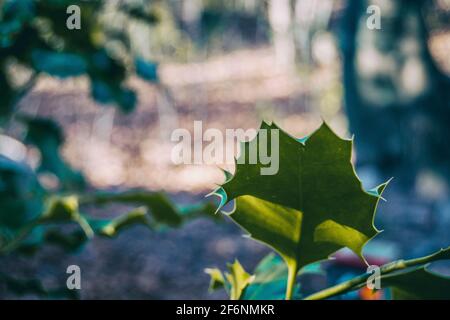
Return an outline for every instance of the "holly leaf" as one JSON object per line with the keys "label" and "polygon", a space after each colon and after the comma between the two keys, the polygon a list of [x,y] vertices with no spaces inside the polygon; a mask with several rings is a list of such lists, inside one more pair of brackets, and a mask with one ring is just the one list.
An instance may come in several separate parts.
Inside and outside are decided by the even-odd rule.
{"label": "holly leaf", "polygon": [[223,275],[219,269],[215,268],[209,268],[205,269],[205,273],[209,274],[211,278],[210,285],[210,290],[215,290],[223,287],[227,291],[230,296],[230,300],[240,300],[242,299],[247,288],[253,281],[255,277],[250,274],[246,272],[237,259],[233,264],[229,264],[227,265],[229,272],[227,272]]}
{"label": "holly leaf", "polygon": [[209,292],[210,290],[210,292],[223,288],[225,288],[226,281],[220,269],[216,268],[207,268],[203,271],[210,276]]}
{"label": "holly leaf", "polygon": [[[288,270],[285,263],[280,256],[273,253],[270,253],[260,261],[260,263],[255,268],[252,281],[247,285],[241,296],[241,300],[279,300],[284,299],[286,290],[286,284],[288,277]],[[231,294],[232,285],[218,268],[209,268],[204,270],[210,277],[210,291],[212,291],[224,288],[230,294]],[[323,272],[319,263],[315,264],[311,264],[299,271],[298,275],[311,274],[322,274]],[[296,285],[294,289],[294,298],[301,298],[300,286]]]}
{"label": "holly leaf", "polygon": [[225,274],[227,281],[231,284],[230,297],[231,300],[240,300],[249,284],[254,280],[254,276],[253,276],[246,272],[237,259],[233,264],[228,264],[228,268],[230,272]]}
{"label": "holly leaf", "polygon": [[[245,292],[244,299],[247,300],[279,300],[284,299],[286,290],[286,284],[288,277],[288,271],[286,265],[278,255],[271,253],[262,260],[255,269],[254,273],[255,279]],[[294,288],[295,295],[299,293],[299,285]]]}
{"label": "holly leaf", "polygon": [[183,223],[190,220],[202,217],[207,217],[218,221],[221,217],[215,214],[215,206],[210,202],[201,202],[182,206],[174,204],[165,194],[157,192],[152,193],[142,190],[131,190],[120,193],[100,192],[83,198],[83,203],[88,204],[103,205],[113,203],[117,203],[144,206],[150,212],[155,223],[172,227],[178,227]]}
{"label": "holly leaf", "polygon": [[146,208],[138,208],[123,215],[117,217],[113,219],[101,219],[96,220],[92,219],[89,221],[91,226],[93,227],[95,233],[102,236],[111,238],[117,236],[119,232],[125,229],[135,225],[143,225],[152,230],[152,225],[149,219],[148,213]]}
{"label": "holly leaf", "polygon": [[[346,140],[337,136],[325,123],[309,137],[297,139],[289,135],[274,124],[262,123],[256,138],[243,144],[241,155],[236,162],[236,171],[233,177],[227,181],[213,193],[222,199],[219,209],[231,200],[235,200],[234,209],[228,216],[251,235],[253,239],[260,241],[276,250],[283,258],[287,264],[292,288],[298,270],[311,263],[325,259],[334,252],[344,247],[348,247],[363,259],[362,250],[364,245],[379,232],[373,224],[374,216],[378,202],[387,182],[370,191],[364,190],[351,162],[352,140]],[[267,160],[262,157],[266,151],[273,161],[278,161],[278,170],[274,173],[269,167]],[[255,161],[254,155],[259,155]]]}
{"label": "holly leaf", "polygon": [[78,224],[84,232],[87,238],[92,238],[94,235],[94,231],[89,222],[86,216],[79,212],[79,207],[78,198],[75,196],[70,196],[62,197],[56,196],[50,198],[47,202],[47,208],[44,212],[42,216],[37,220],[37,224],[71,223],[73,222]]}
{"label": "holly leaf", "polygon": [[52,120],[44,118],[30,118],[22,115],[21,119],[26,125],[28,130],[25,138],[25,142],[30,145],[34,145],[39,151],[41,155],[41,163],[38,169],[39,172],[48,172],[54,174],[59,180],[63,188],[70,190],[76,190],[85,188],[86,183],[81,173],[74,170],[65,161],[60,154],[60,150],[64,141],[64,138],[62,130],[58,124]]}
{"label": "holly leaf", "polygon": [[450,247],[437,252],[429,256],[420,259],[426,259],[429,263],[410,268],[380,277],[380,281],[383,288],[390,288],[393,299],[398,300],[450,300],[450,277],[433,272],[428,269],[431,262],[442,260],[450,260]]}
{"label": "holly leaf", "polygon": [[404,272],[400,272],[382,277],[381,278],[382,287],[391,289],[393,299],[398,300],[450,300],[450,278],[430,271],[424,266]]}
{"label": "holly leaf", "polygon": [[182,225],[182,219],[181,215],[177,209],[163,193],[153,193],[137,190],[135,191],[131,191],[120,193],[98,193],[89,198],[84,199],[85,203],[92,203],[98,205],[103,205],[112,203],[135,204],[146,207],[152,214],[152,216],[156,222],[174,227]]}

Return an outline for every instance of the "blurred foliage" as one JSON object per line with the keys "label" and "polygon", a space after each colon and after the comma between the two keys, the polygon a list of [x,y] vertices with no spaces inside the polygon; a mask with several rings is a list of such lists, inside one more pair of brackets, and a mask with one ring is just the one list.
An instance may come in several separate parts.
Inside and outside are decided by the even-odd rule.
{"label": "blurred foliage", "polygon": [[[245,272],[242,266],[236,261],[229,267],[231,274],[223,274],[218,268],[211,268],[205,269],[205,272],[210,275],[210,291],[225,289],[232,300],[281,300],[285,298],[286,286],[288,275],[288,270],[282,258],[274,253],[270,253],[259,262],[254,271],[252,276]],[[307,267],[303,268],[299,271],[298,276],[309,274],[323,274],[320,264],[312,264]],[[248,281],[242,282],[230,281],[235,278],[236,269],[240,270],[240,274],[246,274]],[[293,299],[299,299],[302,297],[301,288],[298,283],[294,289]],[[237,287],[240,284],[239,296],[236,297]]]}
{"label": "blurred foliage", "polygon": [[[82,75],[86,74],[90,78],[92,97],[100,103],[116,103],[123,112],[133,111],[136,104],[136,94],[124,84],[127,76],[133,70],[133,66],[126,63],[132,58],[129,44],[130,40],[124,28],[118,29],[101,22],[106,2],[97,0],[89,1],[73,1],[5,0],[0,3],[0,82],[3,94],[0,103],[0,115],[4,118],[10,116],[21,96],[30,88],[26,85],[18,88],[14,87],[7,75],[7,69],[10,64],[17,64],[30,70],[34,76],[40,73],[45,73],[62,78]],[[152,24],[157,22],[157,17],[146,9],[146,6],[134,6],[123,4],[115,9],[126,16],[127,21],[137,20]],[[66,12],[67,7],[75,4],[80,7],[81,19],[81,28],[71,30],[66,27],[66,21],[69,16]],[[112,40],[119,41],[128,54],[127,59],[113,51],[107,44]],[[157,73],[153,71],[154,75],[150,77],[146,76],[146,80],[157,81]],[[35,79],[31,75],[30,82]]]}
{"label": "blurred foliage", "polygon": [[[124,1],[116,2],[104,0],[0,0],[0,132],[10,124],[20,122],[26,129],[21,141],[29,148],[39,150],[40,162],[36,170],[0,155],[0,254],[17,253],[32,254],[46,244],[56,245],[68,251],[80,250],[86,242],[96,236],[112,238],[132,225],[140,225],[152,230],[163,230],[168,227],[177,227],[190,220],[203,215],[219,219],[210,203],[201,203],[184,207],[175,205],[164,194],[135,190],[119,193],[91,192],[86,194],[87,184],[82,174],[69,166],[59,152],[64,142],[64,133],[57,123],[49,119],[26,116],[17,112],[18,103],[32,88],[41,74],[62,78],[85,76],[89,79],[91,97],[101,104],[115,104],[124,114],[133,111],[137,103],[137,95],[126,83],[129,76],[134,74],[151,83],[158,82],[158,64],[155,60],[176,56],[187,59],[194,49],[232,49],[242,43],[253,44],[269,39],[271,30],[268,22],[266,1],[248,8],[243,7],[244,1],[232,1],[204,0],[194,13],[194,19],[188,19],[180,6],[182,1]],[[237,261],[229,267],[229,273],[225,274],[216,269],[207,269],[212,277],[212,288],[224,287],[233,299],[257,299],[282,298],[288,281],[288,269],[277,255],[269,255],[256,269],[252,277]],[[47,290],[37,279],[18,279],[0,273],[0,282],[17,294],[32,294],[44,297],[69,296],[64,289]],[[423,288],[407,286],[412,275],[419,280],[418,285],[426,283],[439,284],[445,282],[421,267],[416,270],[389,275],[389,281],[405,296],[417,295]],[[397,119],[399,108],[392,108],[393,115],[377,117],[363,111],[369,121],[356,121],[370,131],[364,141],[373,136],[377,143],[367,144],[378,156],[388,143],[366,124],[375,123],[374,119]],[[132,209],[110,219],[93,217],[85,212],[87,206],[119,203]],[[79,5],[81,14],[81,29],[69,30],[66,26],[69,5]],[[448,13],[441,13],[427,17],[430,26],[439,27],[448,20]],[[43,173],[57,178],[58,186],[50,191],[38,179]],[[421,157],[428,157],[437,149],[446,155],[440,134],[438,142],[430,144],[430,152],[421,152]],[[436,110],[430,122],[431,131],[439,121],[447,120],[447,111],[443,112]],[[355,35],[348,34],[343,37],[343,46],[354,49]],[[356,98],[356,91],[346,84],[349,106]],[[325,95],[321,94],[323,108],[339,94]],[[422,109],[449,104],[446,99],[443,103],[420,103]],[[448,171],[447,162],[438,153],[436,162]],[[404,140],[418,146],[418,142],[405,133]],[[353,65],[355,56],[349,54],[344,60]],[[299,297],[300,288],[293,287],[293,297]],[[378,76],[369,80],[384,85]],[[386,129],[395,125],[376,125]],[[346,19],[349,24],[356,19]],[[362,81],[352,80],[355,85]]]}
{"label": "blurred foliage", "polygon": [[81,173],[75,171],[61,158],[60,149],[64,141],[64,136],[62,130],[56,123],[51,120],[43,118],[36,118],[22,117],[22,120],[28,129],[25,138],[25,143],[35,147],[39,150],[41,157],[41,161],[40,165],[37,169],[37,173],[49,173],[54,174],[63,185],[61,187],[65,190],[78,190],[85,187],[85,182]]}
{"label": "blurred foliage", "polygon": [[[217,219],[221,216],[215,215],[215,207],[209,202],[186,206],[175,206],[163,193],[152,193],[144,191],[128,191],[124,193],[114,193],[96,192],[85,195],[72,194],[67,195],[50,193],[40,185],[36,177],[36,173],[25,166],[0,156],[0,254],[8,254],[12,252],[31,255],[44,245],[55,245],[66,251],[73,252],[81,249],[86,242],[96,236],[111,238],[115,237],[122,231],[134,225],[141,225],[151,230],[163,230],[168,227],[180,227],[184,222],[203,216]],[[50,298],[57,293],[67,293],[61,290],[47,291],[42,287],[37,279],[15,281],[10,275],[1,275],[0,281],[4,283],[16,293],[26,292]],[[89,205],[99,206],[111,203],[119,203],[136,208],[110,219],[93,217],[83,212],[82,208]]]}
{"label": "blurred foliage", "polygon": [[[446,248],[427,256],[409,260],[399,260],[380,266],[380,281],[381,287],[377,290],[388,290],[392,300],[448,300],[450,296],[450,277],[441,275],[428,270],[431,262],[449,260],[450,248]],[[228,266],[230,273],[224,273],[216,268],[204,269],[210,277],[210,291],[224,289],[232,300],[281,300],[285,298],[286,283],[288,275],[286,265],[280,256],[271,253],[262,259],[255,269],[253,275],[246,272],[237,260]],[[366,282],[370,274],[365,274],[352,278],[345,282],[310,295],[306,295],[302,288],[302,276],[309,274],[326,275],[322,268],[322,261],[307,266],[299,271],[297,275],[301,280],[297,282],[294,292],[293,299],[298,300],[304,299],[311,300],[336,298],[345,293],[366,288]]]}
{"label": "blurred foliage", "polygon": [[[39,152],[40,161],[35,170],[26,164],[12,160],[0,155],[0,256],[12,253],[31,255],[45,244],[56,245],[67,251],[73,252],[82,248],[86,241],[96,236],[112,238],[131,226],[140,225],[152,230],[163,230],[167,227],[179,227],[183,222],[205,215],[216,218],[215,209],[209,202],[186,206],[176,206],[163,194],[138,190],[121,193],[90,192],[86,195],[87,184],[82,174],[71,168],[61,156],[60,150],[64,142],[64,132],[57,123],[50,119],[33,117],[19,113],[17,109],[18,103],[33,87],[41,73],[60,78],[85,76],[89,78],[92,98],[98,102],[115,104],[125,113],[135,109],[137,98],[135,92],[125,84],[128,77],[134,73],[151,83],[158,82],[158,64],[137,55],[131,43],[129,24],[136,23],[150,26],[158,23],[159,17],[148,3],[129,1],[115,3],[97,0],[88,1],[56,0],[0,0],[0,116],[1,132],[13,123],[25,128],[24,134],[21,138],[24,145]],[[75,298],[74,294],[64,289],[47,290],[38,279],[17,279],[10,275],[1,274],[0,281],[10,291],[18,295],[29,294],[45,298],[62,297]],[[85,206],[93,205],[98,206],[109,203],[120,203],[133,209],[111,219],[92,217],[84,212]],[[71,15],[66,9],[71,5],[79,5],[81,15],[81,28],[71,30],[66,27],[66,20]],[[40,178],[43,174],[56,178],[59,184],[50,190],[42,184]],[[17,82],[19,68],[23,80]],[[121,19],[110,19],[110,12]]]}
{"label": "blurred foliage", "polygon": [[31,295],[36,296],[42,298],[53,298],[58,299],[60,298],[77,299],[79,298],[78,292],[73,290],[69,290],[66,286],[59,288],[50,289],[46,289],[41,282],[37,279],[21,279],[15,278],[3,273],[0,273],[0,283],[4,284],[7,290],[19,296]]}

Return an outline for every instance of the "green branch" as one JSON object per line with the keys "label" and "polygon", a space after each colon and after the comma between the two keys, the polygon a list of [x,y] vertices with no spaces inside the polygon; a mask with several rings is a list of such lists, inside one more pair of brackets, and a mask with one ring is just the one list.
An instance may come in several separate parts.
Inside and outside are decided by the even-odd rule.
{"label": "green branch", "polygon": [[[306,297],[305,300],[321,300],[326,299],[352,291],[358,289],[366,284],[367,279],[372,275],[370,274],[363,274],[345,282],[336,285],[318,292]],[[440,260],[444,254],[446,250],[442,249],[441,250],[433,254],[423,257],[407,260],[398,260],[384,265],[380,267],[380,277],[390,274],[396,271],[403,270],[411,267],[425,265],[434,261]]]}
{"label": "green branch", "polygon": [[285,300],[292,300],[296,279],[297,274],[298,270],[297,263],[294,259],[291,263],[288,263],[288,276],[286,294]]}

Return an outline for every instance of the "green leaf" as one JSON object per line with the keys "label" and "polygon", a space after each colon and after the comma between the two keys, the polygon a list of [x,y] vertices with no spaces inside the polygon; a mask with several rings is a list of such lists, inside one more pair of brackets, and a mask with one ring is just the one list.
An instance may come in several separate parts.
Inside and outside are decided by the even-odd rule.
{"label": "green leaf", "polygon": [[47,209],[43,214],[39,221],[49,223],[58,222],[77,221],[80,216],[78,209],[78,201],[77,197],[73,196],[63,197],[58,197],[56,196],[48,200]]}
{"label": "green leaf", "polygon": [[[260,261],[254,271],[253,279],[246,288],[241,296],[241,300],[279,300],[284,299],[286,290],[286,283],[288,279],[288,270],[286,265],[281,257],[273,253],[270,253]],[[231,283],[225,279],[222,273],[219,269],[216,268],[212,269],[205,269],[205,272],[210,275],[210,291],[211,291],[223,288],[230,294]],[[323,272],[319,263],[309,265],[299,271],[298,275],[311,274],[322,274]],[[296,285],[294,289],[294,298],[301,298],[300,285]]]}
{"label": "green leaf", "polygon": [[84,215],[79,212],[78,198],[75,196],[60,197],[56,196],[52,197],[48,200],[47,209],[39,219],[38,224],[61,223],[76,222],[82,229],[86,235],[87,238],[92,238],[94,235],[94,231],[90,225],[88,219]]}
{"label": "green leaf", "polygon": [[206,217],[216,221],[221,221],[223,216],[216,214],[216,206],[212,202],[206,201],[208,202],[201,202],[188,205],[177,206],[179,213],[184,221],[191,220],[197,218]]}
{"label": "green leaf", "polygon": [[[78,208],[78,198],[75,196],[70,196],[66,197],[58,197],[52,198],[47,210],[39,220],[39,223],[51,223],[74,222],[78,223],[86,235],[86,239],[91,238],[94,234],[97,235],[111,238],[116,236],[123,230],[135,225],[143,225],[151,229],[152,225],[146,208],[138,208],[112,219],[103,219],[93,218],[81,213]],[[69,240],[81,240],[81,238],[74,233],[74,239],[66,239]]]}
{"label": "green leaf", "polygon": [[33,64],[35,69],[40,72],[44,72],[57,77],[63,78],[79,76],[83,74],[87,71],[87,64],[83,57],[77,54],[69,53],[55,52],[37,49],[32,51],[32,56]]}
{"label": "green leaf", "polygon": [[440,249],[439,251],[428,256],[426,257],[430,260],[428,261],[431,262],[442,260],[449,260],[450,258],[450,245],[449,247]]}
{"label": "green leaf", "polygon": [[[37,205],[32,216],[25,220],[18,220],[14,223],[15,229],[11,229],[8,219],[20,217],[18,209],[26,213],[27,206],[33,203],[28,199],[14,199],[12,195],[14,190],[8,189],[2,194],[2,180],[0,180],[0,199],[4,196],[6,201],[0,202],[0,209],[6,209],[0,212],[0,253],[15,250],[23,252],[32,253],[36,251],[41,244],[48,243],[55,244],[67,250],[72,251],[79,249],[88,240],[96,235],[111,238],[115,237],[123,230],[135,225],[142,225],[150,229],[161,230],[169,226],[176,227],[189,220],[203,216],[218,219],[214,212],[214,206],[208,202],[187,206],[180,207],[176,206],[162,193],[151,193],[143,191],[134,191],[122,193],[100,193],[83,197],[77,195],[61,196],[57,195],[47,198],[43,204]],[[139,205],[144,207],[137,208],[111,219],[94,218],[80,212],[80,197],[82,205],[91,204],[99,205],[117,202],[132,205]],[[78,225],[78,230],[62,233],[56,226],[68,223]],[[8,214],[10,209],[17,211],[17,215]],[[2,160],[0,156],[0,177],[2,173]]]}
{"label": "green leaf", "polygon": [[81,230],[77,230],[68,234],[59,231],[59,228],[55,227],[56,228],[49,228],[45,232],[43,242],[57,246],[68,252],[73,252],[79,250],[85,244],[88,239],[85,233]]}
{"label": "green leaf", "polygon": [[105,104],[108,103],[116,103],[123,112],[127,113],[135,109],[137,98],[135,92],[124,85],[123,84],[126,78],[126,66],[120,61],[111,57],[106,50],[102,49],[95,52],[91,52],[87,55],[90,57],[90,62],[88,70],[88,74],[91,80],[91,92],[92,96],[97,102]]}
{"label": "green leaf", "polygon": [[28,167],[23,164],[15,162],[0,155],[0,251],[6,246],[15,238],[19,236],[22,231],[23,227],[31,223],[38,218],[42,211],[44,191],[38,182],[34,173]]}
{"label": "green leaf", "polygon": [[[450,259],[450,247],[447,248],[426,256],[407,260],[399,260],[388,263],[380,267],[380,279],[382,288],[392,288],[394,292],[394,298],[403,299],[421,298],[426,299],[437,298],[435,299],[448,297],[449,289],[449,278],[428,272],[427,269],[430,263],[441,260],[446,260]],[[327,299],[353,291],[367,285],[368,281],[372,281],[372,274],[366,273],[348,280],[305,297],[305,300],[320,300]]]}
{"label": "green leaf", "polygon": [[[222,198],[221,206],[234,199],[236,209],[228,216],[249,233],[251,237],[268,245],[277,251],[286,261],[290,275],[287,296],[291,296],[293,285],[298,270],[308,264],[325,259],[333,253],[343,247],[348,247],[362,258],[362,247],[378,233],[373,223],[375,210],[387,182],[370,192],[364,190],[351,162],[352,141],[341,139],[324,123],[316,132],[304,139],[295,139],[273,124],[263,123],[255,139],[243,144],[242,153],[237,161],[235,175],[214,193]],[[279,171],[272,175],[263,175],[261,169],[266,167],[259,158],[254,165],[247,158],[251,150],[256,150],[257,154],[264,152],[264,146],[272,157],[279,156]],[[276,148],[277,135],[279,149]]]}
{"label": "green leaf", "polygon": [[41,156],[41,163],[38,169],[39,172],[49,172],[57,176],[63,188],[71,190],[85,188],[85,181],[82,175],[78,172],[73,170],[63,159],[60,154],[60,149],[64,141],[62,130],[57,123],[50,119],[21,117],[21,120],[27,125],[28,131],[25,140],[26,143],[36,146],[40,152]]}
{"label": "green leaf", "polygon": [[[282,258],[274,253],[270,253],[259,263],[254,272],[255,279],[248,287],[243,298],[247,300],[280,300],[285,298],[286,286],[288,279],[288,269]],[[320,262],[308,265],[298,271],[297,277],[298,276],[309,274],[323,274]],[[293,290],[293,299],[301,299],[301,288],[299,284],[296,284]]]}
{"label": "green leaf", "polygon": [[229,295],[231,300],[242,300],[248,286],[253,282],[255,277],[246,272],[237,259],[233,264],[227,264],[228,271],[223,275],[219,269],[215,268],[209,268],[205,269],[205,273],[210,274],[210,290],[216,290],[221,288],[225,288]]}
{"label": "green leaf", "polygon": [[212,202],[206,201],[182,206],[174,204],[165,194],[156,192],[149,192],[142,190],[133,190],[125,192],[117,193],[101,192],[81,198],[81,201],[85,204],[105,205],[111,203],[118,203],[144,206],[148,210],[156,224],[166,225],[172,227],[178,227],[184,222],[197,218],[206,217],[219,221],[221,217],[215,213],[216,209]]}
{"label": "green leaf", "polygon": [[394,299],[403,300],[427,300],[450,299],[450,277],[435,273],[428,270],[430,263],[442,260],[450,260],[450,246],[426,257],[415,259],[412,261],[426,261],[427,263],[385,275],[380,278],[381,284],[383,288],[390,288]]}
{"label": "green leaf", "polygon": [[[245,292],[243,299],[248,300],[279,300],[284,299],[286,290],[286,285],[288,278],[288,270],[285,263],[279,256],[272,253],[266,256],[257,266],[254,273],[255,279],[247,289]],[[294,290],[294,297],[299,291],[299,286],[296,286]]]}
{"label": "green leaf", "polygon": [[0,125],[7,119],[10,114],[14,109],[14,102],[16,94],[15,90],[13,88],[9,82],[1,67],[0,68],[0,86],[2,89],[2,93],[0,96]]}
{"label": "green leaf", "polygon": [[150,82],[157,82],[158,80],[158,64],[146,61],[146,60],[139,58],[137,58],[135,62],[135,67],[137,75],[146,80]]}
{"label": "green leaf", "polygon": [[89,198],[89,197],[84,200],[87,203],[93,203],[99,205],[111,203],[115,203],[134,204],[146,207],[151,213],[156,222],[175,227],[181,225],[182,221],[182,218],[177,209],[163,193],[151,193],[143,191],[128,191],[130,192],[118,193],[99,193]]}
{"label": "green leaf", "polygon": [[387,275],[381,278],[381,284],[383,288],[391,288],[393,299],[398,300],[450,300],[450,277],[446,277],[429,271],[426,266],[420,267]]}
{"label": "green leaf", "polygon": [[78,299],[80,294],[75,290],[69,290],[66,286],[58,288],[49,289],[45,288],[41,281],[34,279],[20,279],[16,278],[4,273],[0,273],[0,283],[4,284],[9,291],[17,295],[21,296],[26,294],[30,294],[39,297],[54,299],[55,298],[61,298]]}
{"label": "green leaf", "polygon": [[145,23],[149,24],[149,25],[157,23],[159,19],[158,15],[154,12],[150,10],[146,10],[147,8],[141,6],[137,6],[129,3],[124,3],[120,5],[119,9],[134,19],[138,20]]}
{"label": "green leaf", "polygon": [[209,289],[210,291],[214,291],[223,288],[225,288],[226,281],[221,271],[217,268],[206,268],[205,271],[210,277],[210,282]]}
{"label": "green leaf", "polygon": [[239,261],[235,260],[234,264],[228,264],[228,268],[230,273],[225,274],[227,280],[230,284],[231,288],[230,292],[230,296],[231,300],[240,300],[249,284],[254,280],[254,276],[251,275],[245,271]]}
{"label": "green leaf", "polygon": [[144,208],[138,208],[120,216],[113,219],[90,219],[89,222],[93,228],[95,233],[99,235],[111,238],[117,236],[119,232],[128,228],[135,225],[143,225],[152,230],[152,226],[148,214],[147,210]]}

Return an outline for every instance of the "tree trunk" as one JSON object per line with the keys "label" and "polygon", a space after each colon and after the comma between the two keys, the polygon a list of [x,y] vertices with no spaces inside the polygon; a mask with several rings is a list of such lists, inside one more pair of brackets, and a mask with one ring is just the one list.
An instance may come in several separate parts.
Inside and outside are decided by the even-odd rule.
{"label": "tree trunk", "polygon": [[199,40],[201,30],[200,21],[203,8],[202,0],[185,0],[181,3],[182,7],[182,16],[181,16],[184,26],[194,40]]}
{"label": "tree trunk", "polygon": [[269,21],[272,31],[272,35],[275,51],[277,67],[283,70],[291,71],[295,65],[295,45],[293,32],[292,15],[292,10],[290,0],[269,0],[268,13]]}
{"label": "tree trunk", "polygon": [[[450,169],[450,149],[448,140],[450,136],[450,82],[447,76],[440,72],[432,59],[427,45],[428,35],[422,15],[424,0],[400,0],[396,1],[364,0],[350,0],[345,14],[341,41],[343,52],[343,69],[345,92],[345,103],[351,130],[355,135],[358,164],[373,164],[386,175],[401,177],[401,181],[410,184],[419,171],[425,169],[437,170],[449,177]],[[377,5],[381,10],[381,29],[371,30],[367,25],[367,19],[372,15],[366,12],[369,5]]]}

